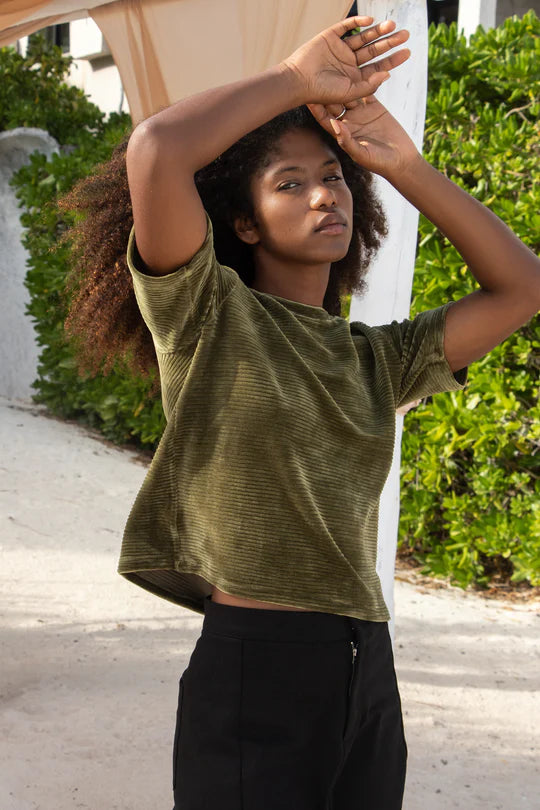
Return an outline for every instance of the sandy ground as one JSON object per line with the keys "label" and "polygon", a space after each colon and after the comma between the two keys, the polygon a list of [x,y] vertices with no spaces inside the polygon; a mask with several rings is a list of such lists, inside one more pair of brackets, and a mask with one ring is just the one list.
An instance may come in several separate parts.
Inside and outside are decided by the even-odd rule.
{"label": "sandy ground", "polygon": [[[160,600],[129,583],[115,573],[121,534],[128,511],[146,471],[136,454],[109,446],[81,428],[50,419],[34,406],[0,400],[2,553],[0,657],[0,810],[169,810],[171,806],[171,755],[179,676],[186,666],[202,625],[202,616]],[[404,810],[488,810],[537,810],[540,806],[539,623],[540,605],[493,602],[453,589],[434,590],[398,581],[396,585],[396,657],[409,749],[409,769]]]}

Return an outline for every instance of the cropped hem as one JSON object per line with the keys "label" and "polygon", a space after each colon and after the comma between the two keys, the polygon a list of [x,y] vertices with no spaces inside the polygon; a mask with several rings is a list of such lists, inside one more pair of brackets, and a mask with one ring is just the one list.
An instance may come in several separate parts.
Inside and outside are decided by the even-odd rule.
{"label": "cropped hem", "polygon": [[301,608],[308,610],[352,617],[362,620],[377,622],[387,622],[392,618],[387,610],[371,610],[344,603],[337,605],[331,601],[317,603],[301,598],[292,600],[287,594],[277,595],[254,587],[247,590],[245,585],[231,581],[201,565],[190,567],[186,565],[174,567],[169,564],[160,565],[154,561],[150,565],[148,561],[130,559],[121,562],[118,567],[118,573],[133,583],[166,600],[204,615],[204,599],[211,591],[210,583],[221,590],[244,598]]}

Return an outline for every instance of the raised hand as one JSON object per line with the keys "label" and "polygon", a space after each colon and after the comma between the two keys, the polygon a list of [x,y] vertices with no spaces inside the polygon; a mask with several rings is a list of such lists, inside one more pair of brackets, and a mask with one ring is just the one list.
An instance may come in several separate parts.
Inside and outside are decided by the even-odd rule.
{"label": "raised hand", "polygon": [[[373,27],[373,18],[356,16],[340,22],[322,32],[297,50],[289,57],[283,61],[282,65],[298,84],[300,95],[307,103],[319,105],[355,103],[360,99],[373,94],[376,90],[389,76],[389,72],[407,60],[410,55],[409,49],[402,49],[369,65],[365,63],[388,52],[408,39],[409,33],[405,30],[393,33],[396,24],[392,21],[385,21]],[[372,26],[359,34],[343,37],[356,28]]]}
{"label": "raised hand", "polygon": [[333,134],[339,144],[350,156],[359,165],[392,181],[421,157],[413,141],[401,125],[375,97],[372,95],[348,105],[344,117],[338,121],[330,115],[328,110],[320,105],[308,105],[313,115],[323,127]]}

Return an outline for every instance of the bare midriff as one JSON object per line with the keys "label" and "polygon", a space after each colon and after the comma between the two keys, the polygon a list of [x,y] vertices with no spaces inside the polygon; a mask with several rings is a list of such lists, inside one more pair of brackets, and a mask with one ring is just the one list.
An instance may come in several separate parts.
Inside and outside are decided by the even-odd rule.
{"label": "bare midriff", "polygon": [[212,588],[212,601],[218,603],[231,605],[241,607],[278,610],[299,611],[308,611],[309,609],[302,608],[249,599],[229,594],[221,590],[214,585]]}

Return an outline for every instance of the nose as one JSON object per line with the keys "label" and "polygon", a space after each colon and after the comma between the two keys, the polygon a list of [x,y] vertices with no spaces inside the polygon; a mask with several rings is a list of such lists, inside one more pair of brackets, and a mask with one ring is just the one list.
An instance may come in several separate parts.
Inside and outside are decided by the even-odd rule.
{"label": "nose", "polygon": [[336,196],[333,190],[325,183],[319,183],[313,186],[311,197],[311,207],[317,209],[335,206],[337,203]]}

